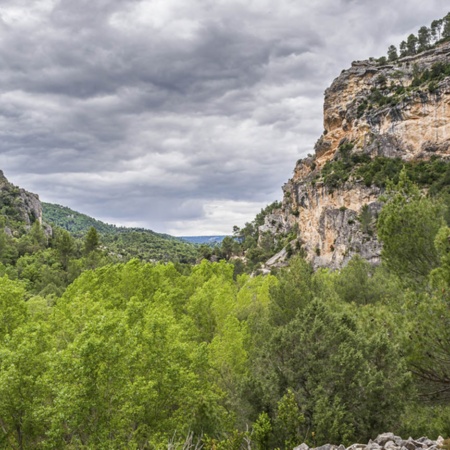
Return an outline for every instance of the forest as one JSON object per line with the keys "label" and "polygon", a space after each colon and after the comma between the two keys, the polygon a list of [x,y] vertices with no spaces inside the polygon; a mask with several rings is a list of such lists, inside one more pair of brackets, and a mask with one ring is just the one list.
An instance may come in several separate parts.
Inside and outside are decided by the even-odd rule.
{"label": "forest", "polygon": [[383,246],[382,264],[376,267],[357,257],[340,271],[314,270],[299,254],[291,257],[289,267],[267,276],[236,273],[236,267],[224,259],[213,263],[205,259],[196,265],[145,262],[134,258],[126,262],[114,261],[102,250],[95,228],[78,242],[67,231],[56,228],[49,239],[36,221],[29,233],[18,239],[1,233],[0,324],[0,447],[7,449],[261,449],[291,449],[304,441],[311,446],[365,442],[388,430],[402,436],[450,437],[450,229],[446,223],[447,207],[442,198],[425,195],[409,177],[405,167],[394,182],[387,182],[384,205],[375,227]]}

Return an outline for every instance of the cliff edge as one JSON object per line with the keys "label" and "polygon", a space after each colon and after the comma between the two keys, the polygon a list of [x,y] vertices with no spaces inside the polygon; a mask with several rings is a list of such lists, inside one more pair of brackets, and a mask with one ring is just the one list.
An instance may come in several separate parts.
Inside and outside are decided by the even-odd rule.
{"label": "cliff edge", "polygon": [[277,233],[281,223],[285,230],[296,230],[308,258],[315,267],[324,266],[334,268],[343,267],[356,253],[376,265],[380,260],[381,246],[376,237],[376,218],[382,206],[379,198],[384,189],[380,173],[388,170],[390,164],[397,169],[404,163],[412,164],[439,159],[446,163],[450,160],[450,42],[445,42],[429,50],[414,56],[405,57],[380,67],[375,59],[354,62],[350,68],[342,72],[325,92],[324,109],[324,132],[315,145],[314,154],[297,162],[293,177],[283,186],[284,196],[282,207],[266,218],[263,230]]}

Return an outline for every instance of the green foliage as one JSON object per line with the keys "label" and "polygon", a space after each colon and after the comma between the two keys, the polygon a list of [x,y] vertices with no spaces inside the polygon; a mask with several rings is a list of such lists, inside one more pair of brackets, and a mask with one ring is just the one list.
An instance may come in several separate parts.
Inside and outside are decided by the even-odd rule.
{"label": "green foliage", "polygon": [[368,304],[380,300],[380,286],[378,277],[374,277],[375,269],[369,263],[358,256],[356,256],[343,268],[337,276],[335,282],[335,289],[341,299],[347,302],[353,302],[363,304]]}
{"label": "green foliage", "polygon": [[411,434],[423,436],[450,436],[450,406],[445,407],[427,404],[415,405],[414,406],[413,410],[409,409],[406,410],[402,419],[402,427],[400,431],[400,435],[410,436]]}
{"label": "green foliage", "polygon": [[8,279],[7,275],[0,278],[0,341],[4,339],[12,333],[20,324],[24,322],[26,318],[27,310],[24,302],[25,294],[24,286],[20,283]]}
{"label": "green foliage", "polygon": [[86,235],[85,239],[84,240],[84,253],[87,255],[92,252],[98,249],[98,248],[100,244],[100,239],[97,230],[93,227],[91,227]]}
{"label": "green foliage", "polygon": [[[290,244],[297,230],[278,240],[257,230],[269,214],[282,205],[274,203],[219,248],[201,248],[208,256],[233,260],[211,263],[205,260],[194,266],[178,263],[144,263],[136,259],[119,264],[111,243],[119,241],[120,233],[102,234],[100,247],[98,228],[77,240],[66,230],[55,228],[52,237],[36,222],[28,233],[0,233],[0,447],[7,449],[95,448],[101,449],[136,448],[289,449],[304,441],[311,445],[365,441],[386,430],[402,435],[449,434],[450,376],[450,229],[445,224],[450,182],[449,163],[438,158],[412,163],[370,157],[356,152],[351,143],[345,143],[322,175],[335,187],[344,168],[353,177],[387,188],[384,206],[377,225],[369,207],[363,207],[358,219],[365,234],[377,231],[384,243],[382,266],[374,267],[357,256],[339,271],[313,270],[309,263],[294,253],[300,249]],[[242,273],[245,258],[253,269],[276,249],[288,246],[293,252],[290,265],[273,276],[252,276]],[[136,248],[147,242],[143,233],[127,234]],[[427,187],[431,196],[425,196],[418,188]]]}
{"label": "green foliage", "polygon": [[116,226],[104,223],[86,215],[75,211],[67,207],[43,202],[42,204],[43,210],[43,219],[47,222],[55,225],[70,232],[73,236],[81,238],[93,227],[100,233],[104,234],[116,232],[118,228]]}
{"label": "green foliage", "polygon": [[[332,307],[314,299],[302,313],[297,315],[285,326],[275,330],[270,345],[270,361],[265,361],[273,372],[272,376],[280,388],[291,387],[299,400],[301,410],[306,420],[301,426],[300,435],[305,436],[307,430],[313,430],[319,442],[340,442],[347,443],[367,439],[378,430],[390,428],[394,424],[407,396],[408,377],[405,370],[404,363],[384,332],[366,334],[361,332],[356,322],[346,313],[334,312]],[[383,406],[380,411],[380,393],[383,393]]]}
{"label": "green foliage", "polygon": [[398,57],[397,48],[394,46],[396,45],[390,45],[387,52],[388,59],[390,62],[394,61],[399,58]]}
{"label": "green foliage", "polygon": [[[432,21],[430,27],[422,26],[418,31],[417,36],[413,34],[409,35],[406,41],[402,41],[400,45],[400,57],[411,56],[425,51],[442,42],[441,37],[446,38],[450,35],[450,12],[444,18]],[[390,62],[395,61],[398,57],[395,46],[391,45],[388,49],[388,58]]]}
{"label": "green foliage", "polygon": [[197,246],[168,235],[156,233],[150,230],[135,228],[116,227],[102,222],[62,206],[47,203],[43,203],[43,214],[44,220],[70,232],[73,237],[83,238],[94,229],[99,233],[98,238],[110,254],[116,256],[124,262],[134,258],[138,258],[147,261],[169,261],[185,263],[193,263],[198,257],[199,252]]}
{"label": "green foliage", "polygon": [[383,244],[382,256],[389,269],[401,277],[406,277],[409,283],[422,281],[427,277],[431,270],[438,266],[439,261],[437,252],[434,246],[434,242],[437,232],[443,224],[444,208],[442,203],[423,196],[407,177],[405,169],[400,174],[398,184],[392,187],[388,195],[386,203],[382,210],[378,220],[378,235]]}
{"label": "green foliage", "polygon": [[324,184],[332,191],[344,183],[349,179],[351,171],[350,170],[354,163],[350,158],[349,155],[353,147],[351,144],[347,144],[338,148],[338,159],[334,161],[327,161],[322,169],[321,174]]}
{"label": "green foliage", "polygon": [[[297,237],[297,233],[294,229],[287,233],[278,232],[274,233],[270,231],[260,232],[259,227],[263,225],[268,215],[281,208],[282,206],[281,202],[275,201],[259,212],[253,221],[245,224],[243,228],[233,226],[233,237],[229,237],[224,239],[221,246],[204,253],[210,259],[216,258],[229,260],[233,257],[238,257],[240,262],[234,261],[237,265],[237,271],[251,273],[260,267],[261,263],[266,261],[275,254],[286,247],[290,258],[294,253],[294,249],[289,249],[289,243]],[[277,222],[273,220],[271,225],[274,226]]]}
{"label": "green foliage", "polygon": [[340,159],[332,161],[327,161],[322,169],[321,176],[325,185],[332,189],[342,186],[342,184],[351,178],[362,179],[366,186],[374,185],[381,188],[385,188],[389,181],[398,183],[401,170],[405,168],[407,174],[411,181],[421,187],[428,187],[432,195],[441,194],[450,191],[450,162],[433,155],[429,160],[411,161],[405,161],[399,158],[390,158],[377,156],[371,159],[369,155],[353,153],[345,159]]}
{"label": "green foliage", "polygon": [[253,426],[253,439],[257,446],[258,450],[269,450],[269,442],[273,429],[273,427],[269,416],[266,412],[262,412],[254,423]]}
{"label": "green foliage", "polygon": [[283,446],[286,450],[292,448],[298,444],[302,438],[301,432],[302,424],[306,421],[297,403],[293,390],[289,388],[284,396],[280,399],[278,403],[274,422],[276,439],[284,444]]}
{"label": "green foliage", "polygon": [[364,204],[361,209],[360,216],[359,214],[358,220],[359,220],[361,224],[361,228],[362,232],[368,234],[372,234],[373,232],[372,227],[373,223],[373,219],[372,214],[368,205]]}

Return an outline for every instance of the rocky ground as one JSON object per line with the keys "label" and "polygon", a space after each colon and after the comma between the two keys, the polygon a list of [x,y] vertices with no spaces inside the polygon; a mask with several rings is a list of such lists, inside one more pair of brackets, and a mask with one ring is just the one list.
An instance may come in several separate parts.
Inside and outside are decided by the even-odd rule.
{"label": "rocky ground", "polygon": [[410,437],[408,439],[404,439],[391,433],[385,433],[380,435],[375,439],[370,441],[366,444],[354,444],[347,448],[342,445],[337,445],[327,444],[319,447],[311,448],[306,444],[304,443],[294,448],[294,450],[429,450],[448,449],[450,445],[449,439],[445,440],[440,435],[436,440],[432,440],[426,437],[422,437],[418,439],[414,439]]}

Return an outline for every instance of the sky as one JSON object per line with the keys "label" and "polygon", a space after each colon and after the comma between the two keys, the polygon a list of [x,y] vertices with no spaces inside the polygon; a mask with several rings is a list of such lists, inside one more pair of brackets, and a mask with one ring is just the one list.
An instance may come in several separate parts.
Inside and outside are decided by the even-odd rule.
{"label": "sky", "polygon": [[390,44],[398,45],[407,35],[450,11],[447,1],[431,0],[112,0],[0,0],[0,168],[12,183],[38,194],[43,201],[61,204],[109,223],[147,228],[175,235],[200,235],[231,234],[233,225],[244,226],[266,205],[282,197],[281,186],[291,177],[296,161],[310,153],[323,130],[322,111],[324,90],[352,61],[382,56]]}

